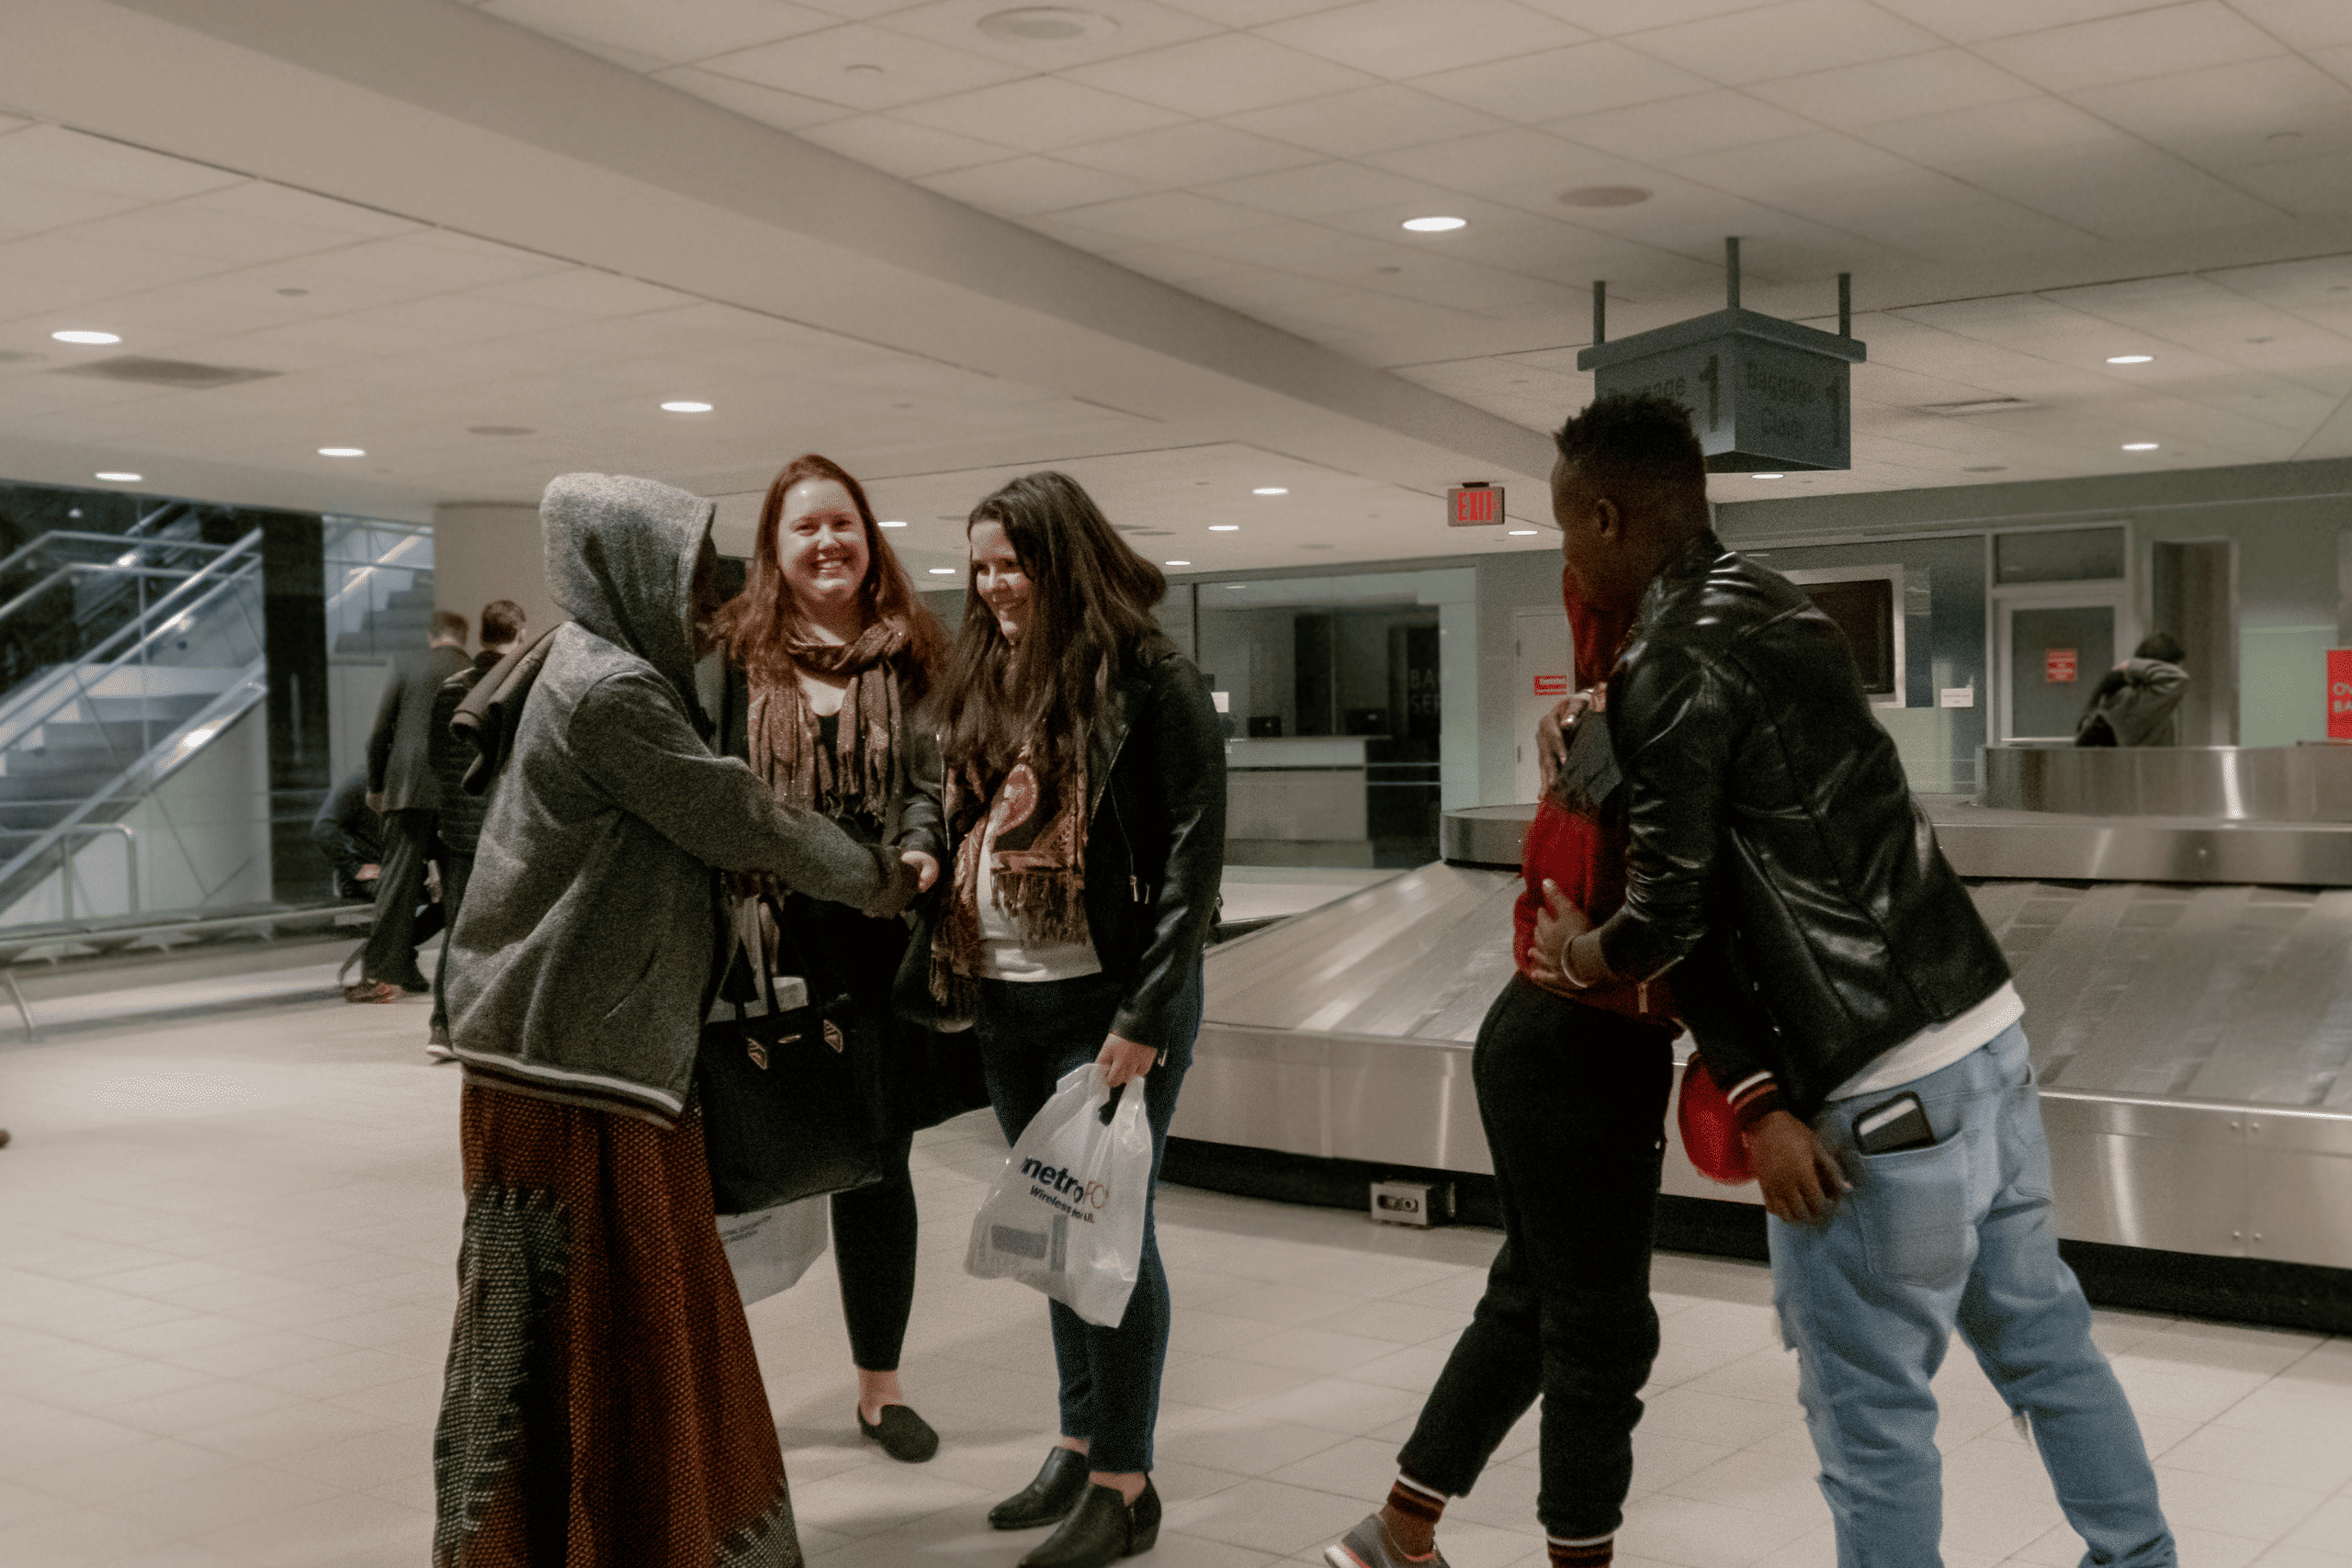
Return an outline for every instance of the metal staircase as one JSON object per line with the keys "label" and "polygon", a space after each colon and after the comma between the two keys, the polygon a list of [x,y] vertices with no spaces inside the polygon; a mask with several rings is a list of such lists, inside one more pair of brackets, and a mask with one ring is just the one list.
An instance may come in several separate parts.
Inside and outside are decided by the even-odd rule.
{"label": "metal staircase", "polygon": [[[0,586],[36,578],[0,604],[0,664],[29,665],[0,699],[0,913],[12,909],[97,836],[122,836],[128,907],[139,910],[137,847],[122,818],[266,694],[260,530],[228,545],[209,544],[179,528],[165,506],[128,535],[50,533],[0,562]],[[73,919],[75,875],[61,879],[63,918]]]}

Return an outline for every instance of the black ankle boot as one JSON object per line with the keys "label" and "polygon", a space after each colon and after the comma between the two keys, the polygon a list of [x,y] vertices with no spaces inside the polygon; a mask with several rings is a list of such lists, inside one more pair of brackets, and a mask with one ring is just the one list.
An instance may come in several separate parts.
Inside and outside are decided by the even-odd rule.
{"label": "black ankle boot", "polygon": [[1083,1500],[1050,1538],[1022,1559],[1020,1568],[1103,1568],[1116,1561],[1149,1551],[1155,1545],[1161,1517],[1160,1500],[1148,1479],[1136,1502],[1129,1506],[1115,1488],[1091,1484]]}
{"label": "black ankle boot", "polygon": [[1001,1530],[1026,1529],[1061,1522],[1076,1508],[1088,1489],[1089,1464],[1087,1455],[1067,1447],[1056,1446],[1028,1487],[993,1507],[988,1517],[990,1526]]}

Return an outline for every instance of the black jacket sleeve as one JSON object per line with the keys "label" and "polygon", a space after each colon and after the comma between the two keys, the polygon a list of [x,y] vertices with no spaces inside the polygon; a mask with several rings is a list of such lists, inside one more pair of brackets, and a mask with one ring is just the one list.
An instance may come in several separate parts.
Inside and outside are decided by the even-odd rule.
{"label": "black jacket sleeve", "polygon": [[1729,773],[1748,709],[1722,668],[1684,648],[1657,648],[1613,683],[1607,713],[1629,804],[1626,900],[1599,932],[1602,954],[1614,974],[1631,978],[1650,979],[1690,954],[1709,932],[1708,897],[1723,850]]}
{"label": "black jacket sleeve", "polygon": [[367,746],[368,793],[380,795],[387,791],[390,761],[397,738],[406,670],[403,663],[396,660],[390,672]]}
{"label": "black jacket sleeve", "polygon": [[946,831],[944,819],[941,751],[934,714],[926,705],[917,705],[905,711],[901,741],[906,769],[906,795],[900,806],[899,831],[893,845],[896,849],[927,853],[940,863],[943,882],[946,875]]}
{"label": "black jacket sleeve", "polygon": [[1194,974],[1215,918],[1225,850],[1227,803],[1224,735],[1204,679],[1191,661],[1170,656],[1148,664],[1148,709],[1136,716],[1136,724],[1152,726],[1157,765],[1137,793],[1165,813],[1165,859],[1158,865],[1136,863],[1133,874],[1152,891],[1146,942],[1134,977],[1113,1026],[1125,1039],[1163,1049],[1172,1043],[1174,1008]]}

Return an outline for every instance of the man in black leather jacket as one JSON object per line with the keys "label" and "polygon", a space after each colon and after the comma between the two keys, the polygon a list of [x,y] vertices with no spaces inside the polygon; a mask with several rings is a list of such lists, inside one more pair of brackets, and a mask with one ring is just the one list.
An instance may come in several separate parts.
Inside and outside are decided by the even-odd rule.
{"label": "man in black leather jacket", "polygon": [[2168,1568],[2177,1561],[2142,1439],[2121,1389],[2090,1338],[2087,1303],[2055,1248],[2049,1163],[2016,992],[2004,957],[1913,801],[1891,738],[1873,717],[1842,636],[1796,587],[1723,546],[1709,528],[1703,456],[1682,406],[1657,397],[1601,398],[1560,431],[1552,496],[1566,562],[1589,603],[1638,609],[1608,686],[1605,719],[1623,775],[1629,839],[1626,904],[1597,930],[1563,904],[1535,934],[1572,986],[1675,972],[1675,998],[1740,1118],[1765,1199],[1782,1333],[1800,1354],[1802,1393],[1845,1566],[1939,1563],[1940,1490],[1931,1379],[1957,1326],[2014,1411],[2030,1419],[2061,1504],[2096,1563]]}

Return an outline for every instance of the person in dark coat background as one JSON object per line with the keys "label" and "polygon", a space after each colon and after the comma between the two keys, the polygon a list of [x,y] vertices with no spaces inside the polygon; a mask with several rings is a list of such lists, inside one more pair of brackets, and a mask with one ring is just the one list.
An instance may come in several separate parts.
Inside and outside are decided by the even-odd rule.
{"label": "person in dark coat background", "polygon": [[368,802],[368,780],[365,769],[356,769],[329,794],[311,824],[311,838],[332,870],[336,896],[346,900],[373,902],[383,852],[379,817]]}
{"label": "person in dark coat background", "polygon": [[383,815],[384,860],[378,888],[375,925],[363,954],[361,980],[345,990],[347,1001],[387,1002],[432,988],[415,963],[417,909],[424,896],[428,862],[432,857],[441,791],[429,754],[429,732],[435,700],[443,682],[470,665],[464,649],[469,629],[465,617],[443,610],[433,616],[427,649],[396,661],[380,703],[368,749],[368,801]]}
{"label": "person in dark coat background", "polygon": [[2186,652],[2177,637],[2161,631],[2141,641],[2132,657],[2106,674],[2096,690],[2079,724],[2075,744],[2079,747],[2138,747],[2178,744],[2177,714],[2191,678],[2182,665]]}
{"label": "person in dark coat background", "polygon": [[[450,725],[458,708],[487,672],[525,640],[526,613],[514,601],[500,599],[484,605],[479,621],[481,648],[468,666],[445,681],[435,694],[428,728],[428,755],[441,791],[436,829],[442,890],[441,911],[447,928],[454,930],[472,866],[486,809],[486,799],[465,791],[462,781],[480,753],[472,742],[456,736]],[[449,1043],[446,991],[448,943],[443,943],[434,979],[434,1007],[426,1051],[435,1061],[455,1060]]]}

